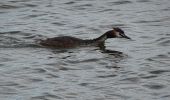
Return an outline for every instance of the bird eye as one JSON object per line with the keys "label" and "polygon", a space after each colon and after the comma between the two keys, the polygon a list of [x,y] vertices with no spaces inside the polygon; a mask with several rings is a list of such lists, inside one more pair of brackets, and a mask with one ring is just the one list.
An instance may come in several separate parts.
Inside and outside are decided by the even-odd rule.
{"label": "bird eye", "polygon": [[122,33],[119,33],[123,38],[124,34]]}

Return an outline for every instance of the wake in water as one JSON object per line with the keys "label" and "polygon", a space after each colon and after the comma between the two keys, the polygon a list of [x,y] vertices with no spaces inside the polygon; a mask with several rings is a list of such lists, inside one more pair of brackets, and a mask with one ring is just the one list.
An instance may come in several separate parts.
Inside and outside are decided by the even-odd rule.
{"label": "wake in water", "polygon": [[38,41],[45,38],[44,36],[40,35],[34,35],[30,33],[26,33],[19,31],[10,31],[8,32],[0,32],[0,48],[17,48],[32,47],[41,47],[38,43]]}

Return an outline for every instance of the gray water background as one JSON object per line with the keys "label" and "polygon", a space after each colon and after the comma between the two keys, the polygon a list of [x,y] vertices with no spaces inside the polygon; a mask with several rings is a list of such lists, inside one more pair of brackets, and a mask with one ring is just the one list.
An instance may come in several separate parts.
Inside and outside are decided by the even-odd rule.
{"label": "gray water background", "polygon": [[[0,100],[80,100],[170,100],[170,0],[1,0],[0,3]],[[44,48],[36,46],[35,40],[40,38],[51,37],[62,35],[66,35],[73,36],[85,39],[97,37],[109,30],[114,26],[121,27],[129,37],[130,37],[134,40],[118,39],[111,39],[107,40],[105,45],[107,50],[123,52],[123,54],[106,53],[95,47],[89,47],[69,49],[54,49]]]}

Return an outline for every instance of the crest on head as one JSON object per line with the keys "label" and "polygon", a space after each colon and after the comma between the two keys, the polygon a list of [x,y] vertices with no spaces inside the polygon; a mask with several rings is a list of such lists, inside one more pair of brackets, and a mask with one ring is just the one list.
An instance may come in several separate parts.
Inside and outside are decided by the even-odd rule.
{"label": "crest on head", "polygon": [[124,33],[124,31],[118,27],[113,27],[113,30],[117,32],[125,34]]}
{"label": "crest on head", "polygon": [[113,27],[113,33],[114,33],[116,37],[120,38],[124,38],[131,39],[130,37],[126,36],[123,30],[118,27]]}

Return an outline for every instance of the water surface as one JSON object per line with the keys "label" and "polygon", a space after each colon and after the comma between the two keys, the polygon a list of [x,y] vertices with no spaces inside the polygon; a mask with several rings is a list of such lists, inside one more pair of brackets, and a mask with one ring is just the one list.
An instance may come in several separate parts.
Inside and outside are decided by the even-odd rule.
{"label": "water surface", "polygon": [[[0,3],[0,80],[0,96],[1,100],[82,100],[169,100],[170,96],[170,5],[170,0],[87,0],[1,0]],[[39,47],[35,42],[37,39],[62,35],[66,35],[73,36],[85,39],[90,38],[94,38],[111,29],[114,26],[121,27],[129,37],[133,38],[133,42],[125,39],[111,39],[107,40],[105,45],[107,50],[103,51],[96,47],[90,47],[67,49],[52,49]],[[112,51],[118,51],[116,53]]]}

